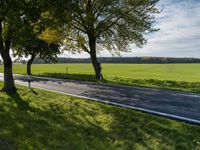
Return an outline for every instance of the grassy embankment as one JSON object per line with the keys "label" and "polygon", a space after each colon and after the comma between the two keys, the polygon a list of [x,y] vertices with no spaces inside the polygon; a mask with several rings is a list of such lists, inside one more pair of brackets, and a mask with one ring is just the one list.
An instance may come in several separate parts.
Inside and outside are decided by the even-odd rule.
{"label": "grassy embankment", "polygon": [[[26,88],[20,86],[18,89],[18,94],[12,95],[8,95],[4,93],[0,93],[0,149],[4,150],[21,149],[19,150],[40,149],[53,149],[88,150],[92,149],[103,150],[105,149],[110,150],[133,149],[137,150],[152,149],[165,149],[172,150],[176,149],[185,150],[200,150],[200,126],[196,126],[171,120],[164,118],[146,114],[123,108],[108,105],[63,95],[36,89],[30,93]],[[0,83],[0,88],[2,87],[2,83]]]}
{"label": "grassy embankment", "polygon": [[[169,89],[176,90],[189,91],[196,92],[200,92],[200,64],[103,64],[103,72],[105,80],[104,82],[118,84],[132,85],[137,86],[141,86],[155,88]],[[96,81],[94,75],[92,66],[89,64],[50,64],[45,65],[33,65],[32,69],[34,75],[46,76],[62,78],[73,79],[92,81]],[[22,74],[26,74],[25,69],[25,65],[14,65],[14,73]],[[0,65],[0,72],[3,72],[3,67]],[[66,73],[66,66],[68,69],[68,73]]]}

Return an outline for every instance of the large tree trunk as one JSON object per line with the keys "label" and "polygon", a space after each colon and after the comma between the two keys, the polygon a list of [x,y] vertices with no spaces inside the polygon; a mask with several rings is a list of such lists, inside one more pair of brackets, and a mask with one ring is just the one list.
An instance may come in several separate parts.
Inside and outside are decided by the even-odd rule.
{"label": "large tree trunk", "polygon": [[15,87],[13,75],[12,70],[12,61],[9,55],[8,56],[7,58],[4,58],[4,86],[3,91],[10,93],[14,93],[16,92],[16,88]]}
{"label": "large tree trunk", "polygon": [[89,37],[89,43],[90,51],[90,55],[93,66],[95,73],[97,81],[98,80],[103,80],[102,71],[101,64],[98,62],[96,54],[96,38],[92,37]]}
{"label": "large tree trunk", "polygon": [[10,53],[11,40],[8,39],[3,42],[2,33],[2,20],[0,23],[0,53],[3,59],[4,69],[4,86],[2,90],[8,93],[15,93],[16,91],[12,70],[12,62],[9,51]]}
{"label": "large tree trunk", "polygon": [[4,49],[3,43],[1,40],[0,44],[1,42],[0,46],[1,44],[0,48],[0,52],[3,59],[4,69],[4,86],[2,90],[9,93],[15,93],[16,89],[15,87],[13,75],[12,68],[12,61],[9,53],[10,47],[11,42],[10,41],[6,41],[5,43],[5,47]]}
{"label": "large tree trunk", "polygon": [[32,74],[31,71],[31,66],[34,60],[36,55],[34,55],[34,54],[30,56],[32,57],[28,60],[27,65],[27,75],[31,75]]}

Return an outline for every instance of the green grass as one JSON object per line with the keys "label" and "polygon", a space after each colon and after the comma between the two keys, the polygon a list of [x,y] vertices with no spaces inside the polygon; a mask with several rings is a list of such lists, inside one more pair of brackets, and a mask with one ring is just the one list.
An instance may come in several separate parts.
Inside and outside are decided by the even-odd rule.
{"label": "green grass", "polygon": [[[140,86],[158,88],[178,90],[197,92],[200,92],[200,64],[103,64],[103,74],[106,82],[110,83]],[[32,69],[34,75],[49,76],[54,77],[74,79],[93,81],[96,81],[94,75],[93,69],[91,64],[47,64],[43,65],[33,65]],[[15,65],[13,69],[14,69],[14,73],[22,74],[26,74],[25,69],[25,65]],[[0,65],[0,72],[3,72],[3,67]],[[68,74],[66,74],[66,67],[68,67]]]}
{"label": "green grass", "polygon": [[[52,150],[56,149],[83,150],[133,150],[131,149],[140,150],[150,149],[155,150],[200,150],[200,126],[192,125],[164,118],[146,114],[123,108],[112,106],[90,101],[45,91],[36,89],[30,92],[25,88],[20,86],[18,88],[18,94],[12,95],[8,95],[4,93],[0,93],[0,149],[4,150],[21,149],[19,150],[43,149]],[[0,83],[0,87],[2,87],[2,83]]]}

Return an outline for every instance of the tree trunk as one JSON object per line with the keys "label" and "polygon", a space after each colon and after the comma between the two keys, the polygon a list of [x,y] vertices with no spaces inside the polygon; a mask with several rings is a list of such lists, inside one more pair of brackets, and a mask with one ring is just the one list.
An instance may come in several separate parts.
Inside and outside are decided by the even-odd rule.
{"label": "tree trunk", "polygon": [[31,58],[28,60],[27,65],[27,75],[31,75],[32,74],[31,71],[31,66],[34,60],[36,55],[31,55]]}
{"label": "tree trunk", "polygon": [[13,75],[12,70],[12,61],[10,57],[6,57],[8,58],[4,58],[4,86],[3,91],[7,92],[8,93],[14,93],[16,92],[16,88],[15,87]]}
{"label": "tree trunk", "polygon": [[103,80],[102,71],[101,64],[98,62],[96,54],[96,38],[92,37],[89,37],[89,43],[90,51],[90,55],[93,66],[95,73],[97,81],[98,80]]}
{"label": "tree trunk", "polygon": [[8,93],[15,93],[16,91],[12,70],[12,62],[9,52],[10,52],[11,40],[8,39],[3,42],[2,33],[2,21],[1,19],[0,26],[0,53],[3,59],[4,69],[4,86],[2,90]]}

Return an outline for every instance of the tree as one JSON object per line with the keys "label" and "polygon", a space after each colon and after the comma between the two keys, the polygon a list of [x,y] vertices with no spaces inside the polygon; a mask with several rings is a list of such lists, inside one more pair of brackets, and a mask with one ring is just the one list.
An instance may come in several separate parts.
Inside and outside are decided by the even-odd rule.
{"label": "tree", "polygon": [[[38,57],[46,61],[54,61],[54,63],[57,59],[57,55],[60,54],[60,49],[62,42],[64,34],[63,29],[62,29],[64,26],[60,20],[55,17],[62,8],[65,8],[64,14],[63,14],[59,17],[70,16],[68,15],[70,14],[65,12],[67,10],[69,3],[70,5],[69,1],[63,0],[55,1],[47,0],[43,0],[39,2],[44,6],[37,8],[40,12],[38,18],[34,20],[34,22],[30,21],[34,15],[29,16],[25,16],[23,17],[24,25],[18,33],[18,40],[15,40],[12,44],[12,48],[13,46],[15,56],[22,57],[22,56],[29,57],[31,57],[30,58],[27,63],[27,74],[31,74],[31,66],[35,58]],[[69,19],[65,22],[65,26]]]}
{"label": "tree", "polygon": [[[32,24],[32,26],[35,26],[35,29],[40,30],[37,32],[42,32],[48,19],[48,16],[45,15],[47,9],[49,10],[51,6],[54,9],[50,2],[53,2],[50,0],[3,0],[5,1],[0,1],[0,53],[2,57],[4,66],[4,84],[3,91],[14,93],[16,90],[14,83],[13,75],[12,70],[12,62],[10,54],[10,50],[12,45],[16,42],[21,40],[22,41],[25,36],[23,35],[22,37],[21,33],[25,33],[26,32],[21,32],[21,30],[26,29],[25,26]],[[25,31],[28,33],[29,31],[30,30]]]}
{"label": "tree", "polygon": [[46,26],[49,24],[46,24],[43,28],[44,31],[40,32],[42,31],[35,30],[35,27],[39,28],[37,27],[39,26],[31,23],[25,23],[27,24],[20,28],[22,29],[18,32],[19,40],[15,40],[12,44],[12,47],[14,52],[14,56],[16,56],[19,58],[23,56],[28,57],[26,58],[30,57],[30,58],[27,63],[27,74],[30,75],[31,75],[31,66],[35,58],[38,57],[45,60],[46,61],[54,61],[54,63],[57,59],[57,55],[60,54],[60,50],[61,42],[62,35],[60,31]]}
{"label": "tree", "polygon": [[29,39],[31,38],[29,38],[24,45],[15,45],[15,55],[17,55],[19,57],[23,56],[27,57],[31,57],[30,58],[27,62],[27,74],[29,75],[33,74],[31,72],[31,66],[35,58],[38,57],[45,60],[46,61],[54,61],[54,63],[57,59],[57,55],[60,54],[60,45],[56,43],[47,43],[46,41],[36,38]]}
{"label": "tree", "polygon": [[101,80],[103,77],[101,73],[101,65],[97,59],[97,52],[103,50],[107,49],[112,53],[116,53],[128,51],[130,44],[134,44],[139,47],[140,47],[146,43],[146,39],[144,38],[144,34],[158,30],[152,27],[154,20],[154,14],[159,12],[155,6],[158,0],[80,0],[74,0],[71,7],[72,11],[72,20],[71,25],[68,36],[65,41],[66,47],[72,51],[76,50],[76,51],[80,52],[80,49],[85,52],[89,53],[95,72],[97,79]]}
{"label": "tree", "polygon": [[[30,8],[35,5],[29,5],[31,1],[21,0],[6,0],[4,1],[0,1],[0,53],[2,57],[4,66],[4,86],[2,90],[10,93],[14,93],[16,90],[14,83],[14,80],[12,70],[12,60],[10,55],[10,51],[13,41],[17,40],[19,36],[18,37],[18,32],[24,24],[24,18],[32,16],[32,19],[36,17],[37,11],[33,12],[32,10],[34,9]],[[27,7],[30,6],[32,6],[31,7]],[[30,12],[29,13],[29,14],[26,13]],[[31,9],[26,9],[29,8]]]}
{"label": "tree", "polygon": [[18,1],[14,0],[13,1],[9,0],[5,1],[0,1],[0,53],[2,57],[4,66],[4,84],[3,91],[14,93],[16,89],[15,88],[13,76],[12,71],[12,61],[10,55],[10,50],[12,42],[13,39],[14,41],[15,36],[14,36],[17,30],[17,29],[21,23],[20,21],[21,19],[22,13],[20,10],[21,5],[22,1]]}

